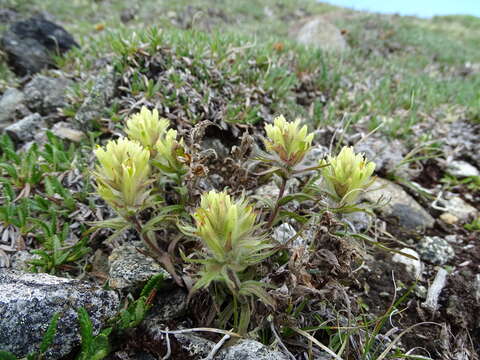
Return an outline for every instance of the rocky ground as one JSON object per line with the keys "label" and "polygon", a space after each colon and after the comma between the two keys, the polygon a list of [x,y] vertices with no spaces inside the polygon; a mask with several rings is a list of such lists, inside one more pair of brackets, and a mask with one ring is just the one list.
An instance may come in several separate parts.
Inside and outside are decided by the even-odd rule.
{"label": "rocky ground", "polygon": [[[480,50],[480,19],[466,16],[439,17],[427,20],[361,13],[309,1],[179,1],[78,1],[71,4],[46,1],[0,1],[0,128],[3,134],[0,143],[0,349],[16,356],[0,353],[0,359],[22,358],[40,350],[48,359],[331,359],[381,359],[388,358],[477,359],[480,348]],[[300,201],[295,195],[308,189],[308,176],[299,176],[288,183],[287,193],[293,196],[270,236],[278,243],[294,237],[282,253],[258,270],[259,278],[273,286],[269,292],[278,302],[275,310],[258,303],[247,336],[240,340],[234,337],[217,350],[232,324],[218,332],[219,320],[208,291],[190,297],[148,253],[133,230],[115,233],[113,229],[95,229],[94,222],[112,218],[114,213],[95,193],[92,176],[95,161],[92,149],[123,134],[124,120],[143,106],[157,109],[186,140],[198,170],[189,188],[192,212],[204,190],[228,188],[233,195],[245,194],[252,199],[274,199],[279,190],[275,178],[255,175],[256,163],[247,157],[262,143],[263,127],[280,113],[291,119],[298,117],[315,133],[314,147],[303,164],[308,167],[347,144],[376,163],[376,181],[362,197],[362,204],[375,212],[339,215],[310,201]],[[174,227],[164,226],[157,234],[174,254],[176,269],[186,283],[195,281],[195,266],[182,263],[180,250],[188,254],[196,248]],[[79,335],[79,307],[89,314],[94,341]],[[59,314],[56,335],[44,350],[40,345],[54,314]],[[161,282],[145,290],[146,282],[160,273]],[[108,349],[97,357],[87,351],[87,342],[91,348]],[[176,203],[173,189],[166,196],[166,204]]]}

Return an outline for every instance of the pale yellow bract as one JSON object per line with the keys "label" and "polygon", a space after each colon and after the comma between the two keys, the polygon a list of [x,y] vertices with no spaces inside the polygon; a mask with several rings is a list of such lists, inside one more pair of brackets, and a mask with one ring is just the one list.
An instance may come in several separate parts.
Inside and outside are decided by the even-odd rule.
{"label": "pale yellow bract", "polygon": [[257,215],[254,211],[252,206],[243,198],[235,201],[225,192],[211,191],[202,195],[200,206],[193,215],[196,225],[194,232],[203,242],[208,250],[210,257],[204,260],[205,265],[201,279],[196,283],[195,288],[205,287],[215,280],[231,281],[227,271],[241,272],[249,266],[259,262],[269,255],[268,251],[272,246],[266,242],[264,238],[255,235]]}
{"label": "pale yellow bract", "polygon": [[306,153],[310,150],[314,134],[308,134],[308,130],[306,126],[300,127],[300,120],[298,119],[293,122],[287,122],[283,116],[280,116],[274,119],[274,125],[268,124],[264,127],[268,138],[264,140],[267,151],[271,153],[275,153],[286,165],[292,167],[300,163],[303,159]]}
{"label": "pale yellow bract", "polygon": [[158,110],[149,111],[144,105],[139,113],[132,115],[126,122],[127,127],[126,127],[125,131],[129,138],[138,142],[148,149],[152,149],[158,141],[160,139],[164,136],[169,126],[169,121],[164,118],[159,118]]}
{"label": "pale yellow bract", "polygon": [[177,140],[177,131],[170,128],[165,135],[158,139],[153,149],[156,150],[156,155],[155,159],[164,171],[169,172],[178,173],[182,173],[186,171],[185,165],[181,162],[180,162],[179,158],[184,157],[184,146],[183,139]]}
{"label": "pale yellow bract", "polygon": [[121,213],[132,211],[141,207],[148,196],[149,193],[147,189],[149,183],[150,167],[149,163],[150,157],[149,151],[142,147],[138,142],[123,138],[115,141],[109,141],[104,149],[99,147],[94,152],[99,162],[95,173],[97,185],[97,190],[100,196],[112,206],[116,210]]}
{"label": "pale yellow bract", "polygon": [[363,154],[355,154],[353,147],[344,147],[336,157],[328,156],[327,160],[321,160],[319,165],[323,166],[329,164],[322,169],[322,173],[329,192],[336,197],[336,200],[345,204],[354,204],[361,192],[370,186],[374,180],[372,176],[375,169],[375,163],[367,161]]}

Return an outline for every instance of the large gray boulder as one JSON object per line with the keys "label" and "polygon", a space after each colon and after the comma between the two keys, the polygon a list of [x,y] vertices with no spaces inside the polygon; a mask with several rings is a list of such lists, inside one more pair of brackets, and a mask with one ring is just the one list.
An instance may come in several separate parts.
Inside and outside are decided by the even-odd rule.
{"label": "large gray boulder", "polygon": [[80,281],[43,274],[26,273],[14,270],[0,269],[0,349],[14,353],[18,357],[25,357],[28,353],[37,351],[44,334],[53,316],[57,313],[61,314],[53,344],[47,353],[47,359],[57,359],[69,353],[80,341],[78,330],[77,311],[78,307],[84,307],[90,315],[96,334],[101,328],[107,319],[115,315],[119,304],[118,295],[112,291],[107,291]]}

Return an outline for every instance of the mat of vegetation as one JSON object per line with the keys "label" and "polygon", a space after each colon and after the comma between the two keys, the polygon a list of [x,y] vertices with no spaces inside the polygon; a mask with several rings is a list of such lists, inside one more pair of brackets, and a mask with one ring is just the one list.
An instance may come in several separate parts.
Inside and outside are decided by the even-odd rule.
{"label": "mat of vegetation", "polygon": [[[339,359],[479,359],[480,337],[480,19],[472,16],[449,16],[424,19],[357,12],[308,0],[112,1],[5,0],[0,5],[0,187],[0,359]],[[24,314],[20,302],[37,306],[38,314]],[[109,308],[96,312],[107,297]]]}

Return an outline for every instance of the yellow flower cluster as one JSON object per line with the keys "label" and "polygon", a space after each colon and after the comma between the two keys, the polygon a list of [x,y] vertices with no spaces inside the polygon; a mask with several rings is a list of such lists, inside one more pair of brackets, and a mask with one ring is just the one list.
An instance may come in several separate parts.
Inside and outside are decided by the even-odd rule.
{"label": "yellow flower cluster", "polygon": [[310,150],[314,134],[308,134],[307,126],[300,127],[300,120],[298,119],[293,122],[287,122],[283,116],[280,116],[274,119],[274,125],[268,124],[264,127],[268,138],[264,140],[267,151],[271,153],[275,153],[287,166],[292,167],[300,163],[303,159],[306,153]]}
{"label": "yellow flower cluster", "polygon": [[131,212],[140,208],[148,197],[149,193],[148,189],[150,173],[151,169],[149,163],[150,155],[148,151],[141,146],[138,142],[127,139],[119,139],[115,141],[109,141],[105,149],[101,148],[96,149],[94,152],[99,162],[95,173],[97,184],[97,190],[100,196],[115,209],[127,216]]}
{"label": "yellow flower cluster", "polygon": [[196,288],[206,287],[214,280],[223,280],[228,284],[230,277],[227,271],[241,272],[249,266],[259,262],[268,256],[268,250],[272,247],[261,237],[255,236],[257,214],[254,211],[252,206],[243,198],[235,201],[225,192],[211,191],[202,195],[200,206],[193,215],[196,225],[195,234],[201,238],[212,257],[205,260],[205,267],[202,273],[202,279],[196,284]]}
{"label": "yellow flower cluster", "polygon": [[174,129],[167,130],[170,122],[166,119],[160,118],[157,110],[150,111],[144,106],[139,113],[132,116],[127,120],[126,132],[129,139],[124,138],[114,141],[109,141],[104,149],[100,148],[94,151],[99,163],[95,174],[98,193],[108,203],[122,216],[129,216],[146,205],[150,193],[149,186],[155,179],[151,179],[152,171],[150,163],[157,167],[164,173],[185,173],[185,166],[178,158],[185,155],[182,140],[177,141],[177,133]]}
{"label": "yellow flower cluster", "polygon": [[142,108],[140,112],[131,116],[126,122],[127,126],[125,130],[126,133],[130,139],[138,141],[141,145],[150,150],[154,148],[158,141],[160,140],[167,130],[169,126],[169,121],[163,118],[159,118],[158,110],[154,109],[152,112],[145,107]]}
{"label": "yellow flower cluster", "polygon": [[322,168],[322,174],[329,192],[338,201],[343,204],[354,204],[361,192],[372,184],[375,179],[371,177],[375,169],[375,163],[367,161],[362,154],[355,154],[353,147],[343,147],[340,153],[334,157],[330,156],[325,160],[320,160],[320,165],[329,165]]}

